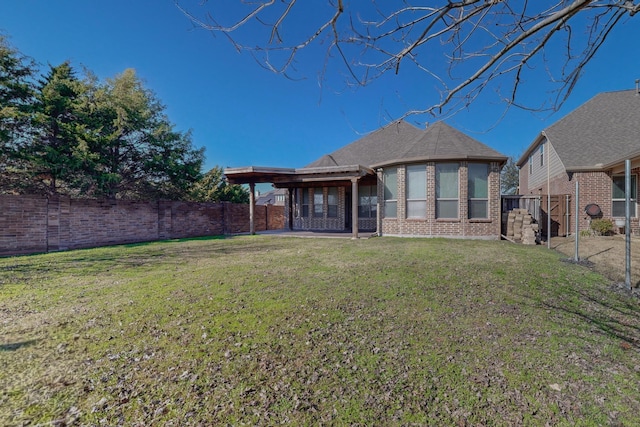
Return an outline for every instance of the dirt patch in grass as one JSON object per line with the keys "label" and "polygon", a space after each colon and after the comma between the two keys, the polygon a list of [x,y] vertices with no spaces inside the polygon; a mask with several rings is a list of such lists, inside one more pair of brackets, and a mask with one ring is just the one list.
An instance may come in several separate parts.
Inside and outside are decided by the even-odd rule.
{"label": "dirt patch in grass", "polygon": [[[625,256],[626,246],[625,237],[621,235],[603,236],[580,237],[578,241],[578,260],[613,281],[615,285],[624,284],[625,280]],[[640,295],[640,238],[633,236],[631,240],[631,283],[635,293]],[[556,250],[567,256],[569,260],[574,260],[576,243],[574,237],[560,238],[551,239],[551,248]]]}

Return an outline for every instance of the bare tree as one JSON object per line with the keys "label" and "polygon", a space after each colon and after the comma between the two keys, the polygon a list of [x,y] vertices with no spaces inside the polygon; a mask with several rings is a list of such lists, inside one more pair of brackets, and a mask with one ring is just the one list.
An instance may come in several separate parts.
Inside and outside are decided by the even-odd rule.
{"label": "bare tree", "polygon": [[[408,113],[450,114],[466,107],[486,89],[491,86],[506,105],[538,110],[557,110],[571,93],[584,67],[595,55],[615,27],[624,19],[634,16],[640,9],[640,4],[633,0],[442,0],[419,2],[428,6],[413,6],[414,1],[380,1],[319,0],[300,2],[296,0],[239,0],[235,3],[198,1],[198,6],[188,7],[186,3],[193,0],[174,0],[179,8],[195,25],[227,37],[238,50],[250,52],[261,65],[274,72],[296,78],[295,61],[302,51],[321,47],[325,49],[324,74],[331,60],[339,59],[347,71],[347,79],[350,84],[365,85],[388,73],[399,73],[408,67],[424,72],[428,79],[433,79],[440,94],[439,102]],[[518,95],[521,84],[534,72],[547,74],[551,89],[543,102],[532,106]]]}

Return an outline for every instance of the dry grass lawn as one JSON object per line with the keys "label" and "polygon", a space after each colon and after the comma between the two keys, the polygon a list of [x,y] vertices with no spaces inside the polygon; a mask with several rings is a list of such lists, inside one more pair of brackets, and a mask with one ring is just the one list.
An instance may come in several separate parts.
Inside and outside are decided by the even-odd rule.
{"label": "dry grass lawn", "polygon": [[[613,236],[602,236],[580,237],[578,241],[578,254],[580,260],[588,261],[593,264],[593,268],[613,281],[625,283],[625,251],[626,244],[624,235],[615,235]],[[631,281],[632,287],[637,288],[640,286],[640,238],[636,236],[631,236]],[[572,236],[567,238],[552,238],[550,247],[566,255],[571,258],[575,258],[575,240]]]}
{"label": "dry grass lawn", "polygon": [[583,266],[562,261],[566,257],[543,247],[527,247],[506,242],[378,238],[366,240],[302,239],[265,236],[161,242],[0,259],[0,425],[150,426],[271,425],[456,425],[460,426],[577,425],[640,425],[640,300],[623,292],[603,276]]}

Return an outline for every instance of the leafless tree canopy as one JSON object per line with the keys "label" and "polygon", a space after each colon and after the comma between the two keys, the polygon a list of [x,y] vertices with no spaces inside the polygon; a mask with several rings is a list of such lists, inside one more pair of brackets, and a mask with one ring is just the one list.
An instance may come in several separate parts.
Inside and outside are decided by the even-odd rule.
{"label": "leafless tree canopy", "polygon": [[[583,69],[603,44],[614,27],[640,10],[640,4],[633,0],[481,0],[391,1],[318,0],[308,1],[286,0],[240,0],[224,3],[201,1],[194,5],[186,4],[191,0],[175,0],[178,7],[195,25],[227,37],[237,49],[251,52],[258,62],[271,71],[294,77],[296,61],[303,51],[322,48],[325,55],[323,71],[332,60],[339,59],[347,71],[346,76],[349,84],[364,85],[388,73],[400,73],[408,68],[421,71],[435,81],[440,93],[440,102],[409,113],[430,113],[436,115],[451,113],[467,106],[488,87],[494,88],[506,105],[538,110],[559,108],[571,92]],[[547,79],[553,86],[553,92],[545,104],[532,106],[522,102],[519,89],[527,73],[547,73]]]}

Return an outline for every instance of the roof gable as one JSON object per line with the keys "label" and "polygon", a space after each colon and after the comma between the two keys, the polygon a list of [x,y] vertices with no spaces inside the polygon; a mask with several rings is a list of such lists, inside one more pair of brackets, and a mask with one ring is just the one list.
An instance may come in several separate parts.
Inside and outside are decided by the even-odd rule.
{"label": "roof gable", "polygon": [[342,165],[354,165],[358,164],[370,167],[412,161],[446,159],[455,160],[475,158],[482,159],[494,159],[500,161],[507,161],[505,156],[443,122],[437,122],[424,131],[402,120],[390,124],[330,154],[324,156],[305,167],[309,168]]}
{"label": "roof gable", "polygon": [[425,158],[426,159],[448,159],[493,158],[506,160],[505,156],[482,143],[452,127],[443,122],[437,122],[426,130],[402,155],[401,159]]}
{"label": "roof gable", "polygon": [[[552,145],[567,170],[572,170],[590,168],[599,168],[622,160],[640,148],[640,96],[634,89],[614,92],[606,92],[597,95],[542,132]],[[540,141],[536,138],[527,153]]]}
{"label": "roof gable", "polygon": [[367,166],[379,163],[395,156],[397,152],[404,150],[413,141],[420,136],[423,131],[408,123],[402,120],[387,125],[355,141],[328,155],[322,157],[305,167],[317,167],[330,166],[329,158],[337,165],[354,165],[358,164]]}

